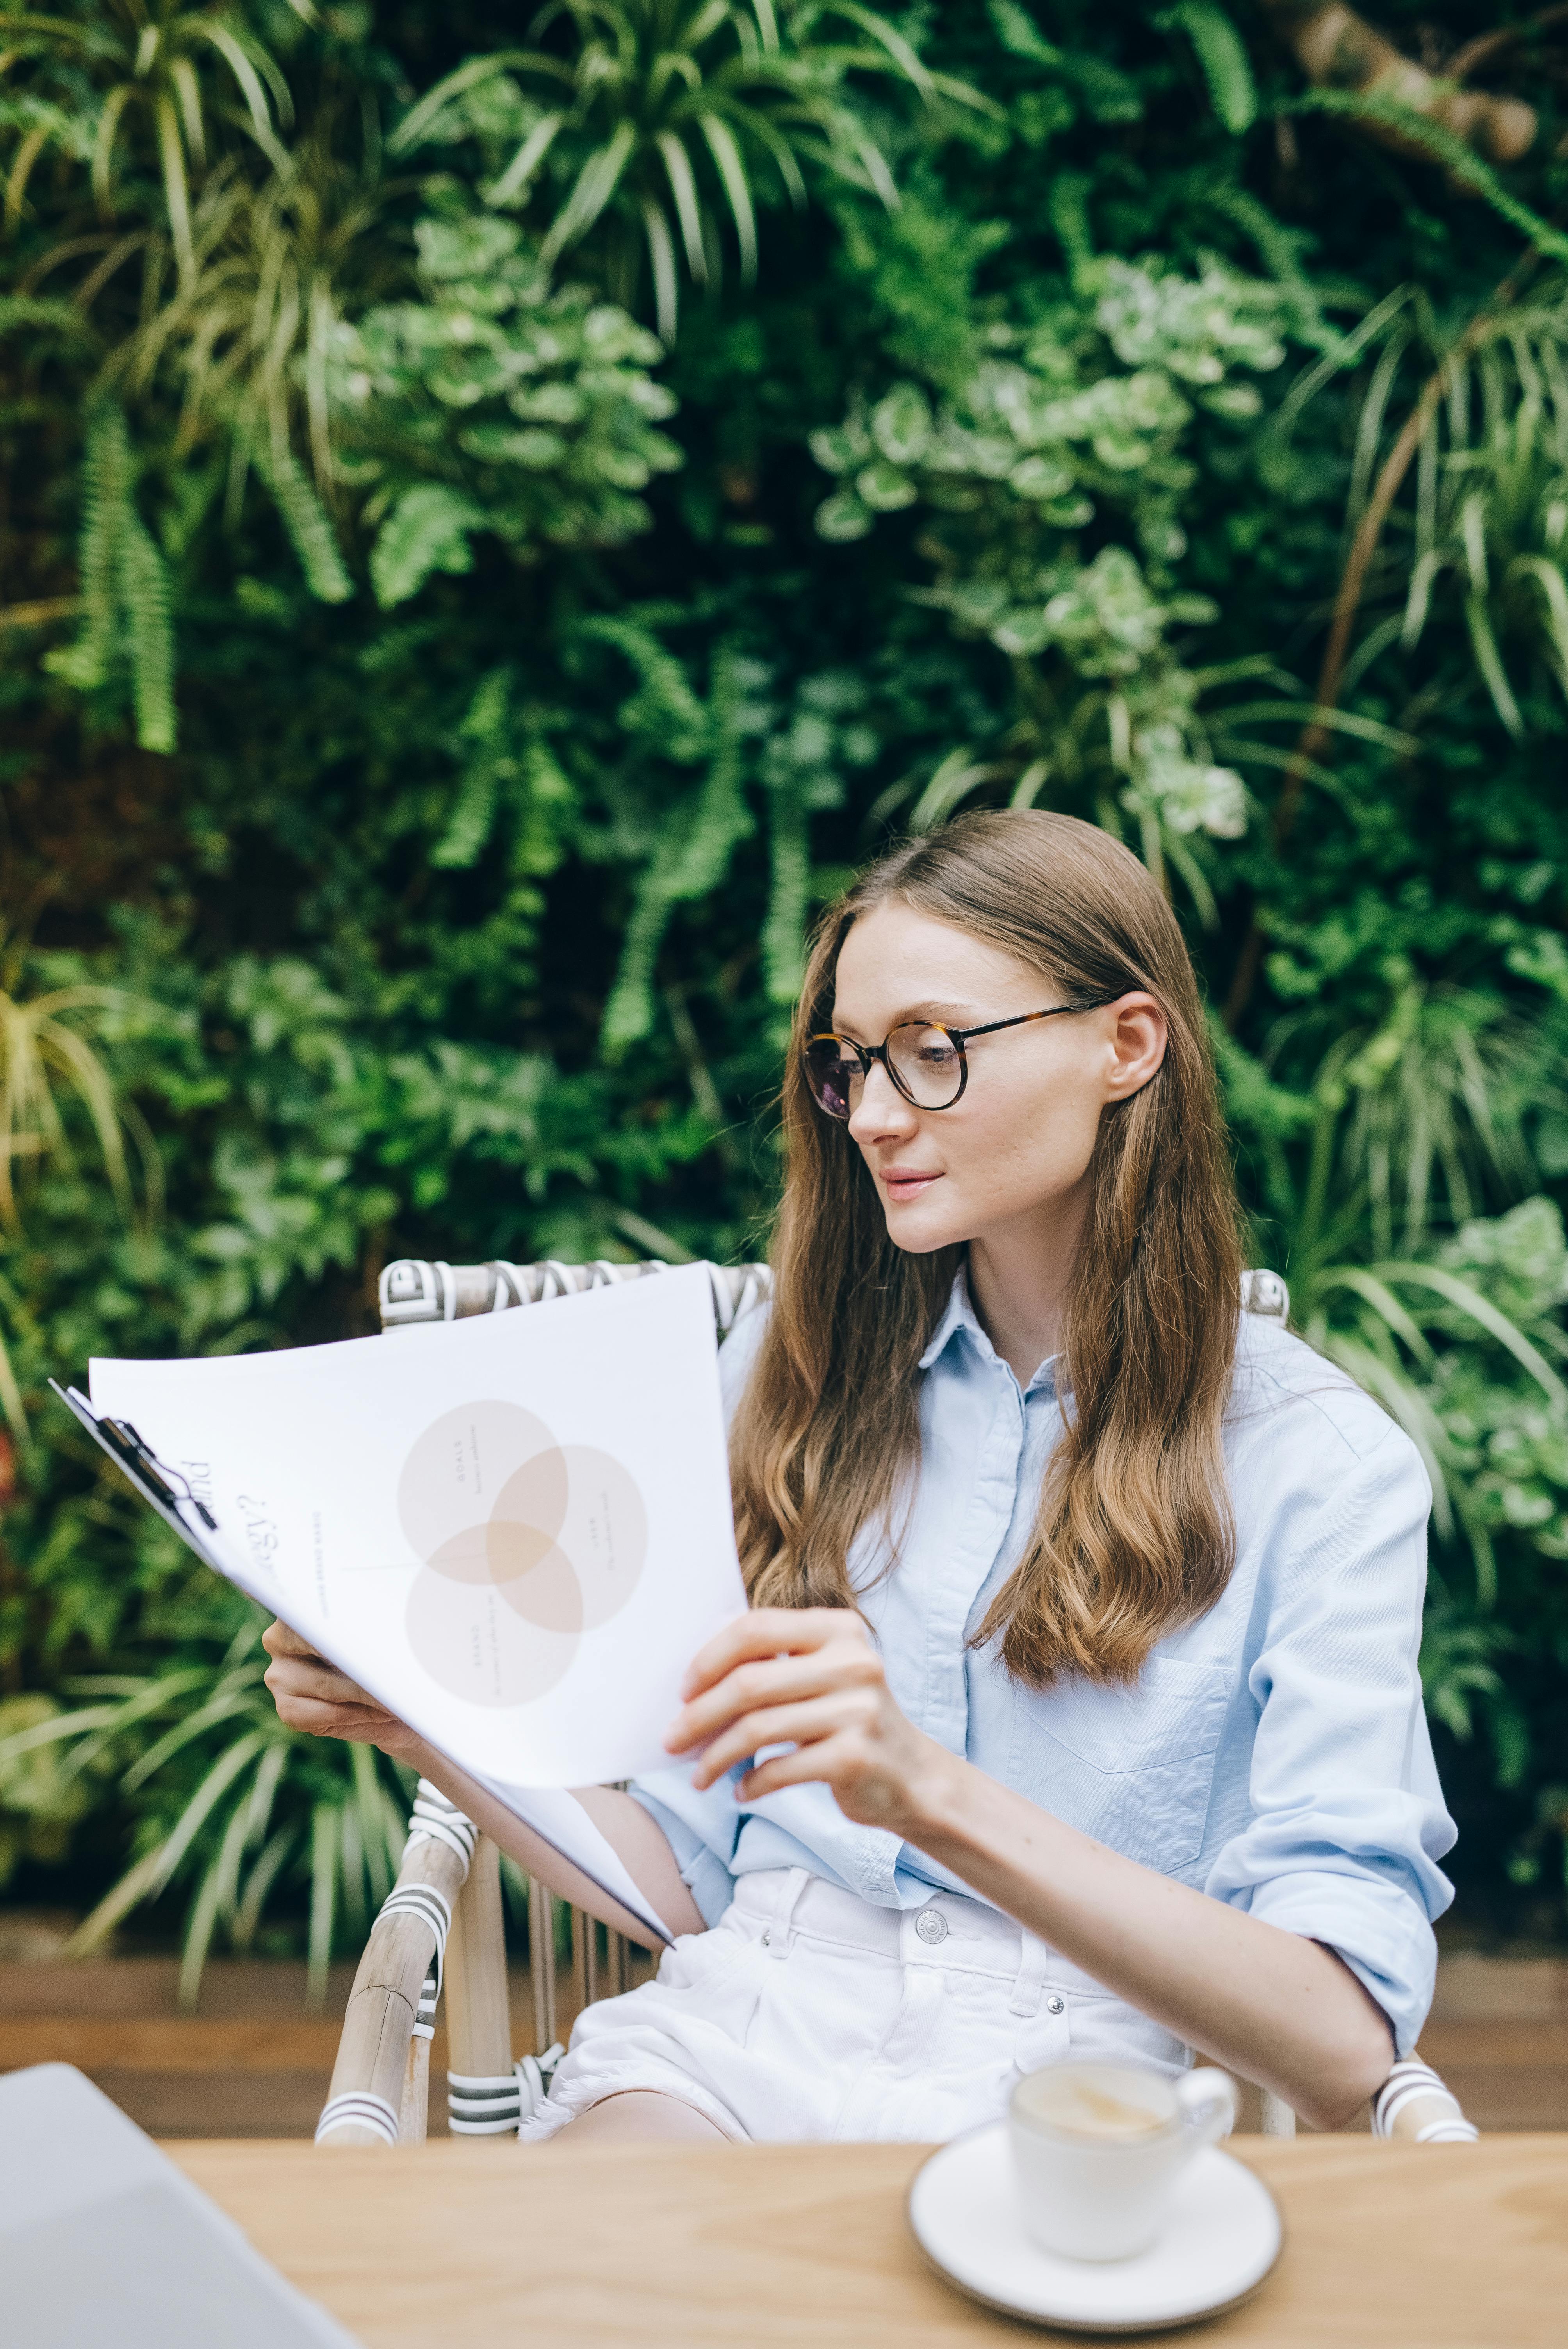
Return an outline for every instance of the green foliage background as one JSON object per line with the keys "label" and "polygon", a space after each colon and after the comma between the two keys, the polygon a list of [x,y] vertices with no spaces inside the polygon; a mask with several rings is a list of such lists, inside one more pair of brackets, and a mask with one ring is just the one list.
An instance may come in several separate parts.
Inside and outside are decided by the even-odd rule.
{"label": "green foliage background", "polygon": [[[1568,661],[1568,295],[1553,56],[1516,53],[1543,125],[1532,156],[1506,176],[1380,145],[1314,99],[1255,9],[1046,0],[867,10],[574,6],[530,30],[501,10],[252,1],[222,11],[80,0],[52,19],[4,8],[7,236],[0,250],[0,658],[5,1220],[0,1294],[17,1465],[0,1547],[0,1869],[10,1893],[185,1920],[192,1977],[212,1937],[326,1952],[384,1882],[396,1791],[373,1763],[280,1733],[260,1689],[253,1623],[89,1461],[42,1390],[97,1352],[222,1351],[365,1332],[387,1259],[752,1254],[762,1247],[778,1166],[769,1100],[810,912],[894,832],[980,802],[1058,805],[1119,830],[1166,878],[1209,984],[1258,1261],[1287,1273],[1298,1319],[1418,1433],[1438,1487],[1427,1671],[1471,1916],[1559,1934],[1568,1787],[1568,1392],[1563,1389]],[[1326,630],[1357,528],[1409,419],[1415,451],[1367,568],[1342,677],[1318,699]],[[1460,43],[1500,16],[1460,0],[1386,0],[1395,38]]]}

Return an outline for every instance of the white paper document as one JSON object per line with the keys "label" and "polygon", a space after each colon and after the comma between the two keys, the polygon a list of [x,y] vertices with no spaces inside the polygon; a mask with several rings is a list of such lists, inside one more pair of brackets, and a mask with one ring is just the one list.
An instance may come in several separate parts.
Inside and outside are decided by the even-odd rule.
{"label": "white paper document", "polygon": [[[662,1743],[691,1656],[747,1604],[735,1550],[710,1283],[701,1265],[539,1306],[291,1351],[164,1361],[93,1361],[89,1386],[95,1413],[132,1427],[178,1496],[168,1514],[205,1557],[458,1764],[528,1819],[526,1789],[552,1790],[618,1780],[669,1762]],[[579,1805],[552,1795],[530,1823],[576,1858],[543,1821],[581,1822],[604,1889],[635,1889]]]}

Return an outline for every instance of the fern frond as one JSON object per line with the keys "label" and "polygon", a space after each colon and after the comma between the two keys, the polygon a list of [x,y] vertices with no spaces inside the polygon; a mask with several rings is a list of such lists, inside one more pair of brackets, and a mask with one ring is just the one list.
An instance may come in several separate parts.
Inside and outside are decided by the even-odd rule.
{"label": "fern frond", "polygon": [[1568,263],[1568,238],[1506,190],[1489,165],[1460,136],[1394,99],[1374,92],[1362,93],[1329,88],[1315,88],[1299,93],[1284,112],[1320,111],[1369,121],[1394,131],[1410,145],[1424,150],[1477,193],[1539,252],[1561,263]]}
{"label": "fern frond", "polygon": [[775,784],[770,796],[770,881],[769,904],[761,936],[764,978],[769,999],[779,1004],[790,1005],[799,992],[802,969],[802,947],[810,895],[809,819],[799,776],[790,771]]}
{"label": "fern frond", "polygon": [[1088,209],[1088,177],[1076,171],[1057,174],[1047,202],[1051,225],[1068,262],[1069,276],[1075,279],[1095,255]]}
{"label": "fern frond", "polygon": [[250,456],[274,504],[297,558],[310,593],[321,602],[336,604],[351,598],[354,591],[328,518],[315,490],[286,448],[275,448],[265,435],[256,433],[250,448]]}
{"label": "fern frond", "polygon": [[130,665],[138,743],[142,749],[170,753],[178,742],[174,689],[174,650],[169,579],[162,554],[133,510],[127,516],[119,544],[118,572],[119,600]]}
{"label": "fern frond", "polygon": [[403,492],[381,526],[371,556],[372,583],[378,605],[385,610],[414,595],[436,569],[458,574],[470,570],[473,558],[468,533],[484,525],[485,516],[470,498],[438,483],[421,483]]}
{"label": "fern frond", "polygon": [[620,966],[604,1017],[603,1041],[613,1051],[647,1034],[653,1023],[652,979],[657,957],[675,905],[708,895],[723,879],[735,846],[753,827],[744,799],[739,718],[740,695],[733,655],[726,648],[716,657],[709,729],[713,748],[705,781],[688,820],[676,840],[663,840],[641,882],[627,928]]}
{"label": "fern frond", "polygon": [[1042,36],[1030,15],[1014,0],[987,0],[987,10],[995,33],[1003,49],[1016,57],[1048,67],[1063,63],[1063,53]]}
{"label": "fern frond", "polygon": [[84,614],[80,636],[71,650],[70,681],[88,690],[103,684],[108,676],[115,648],[116,595],[121,546],[132,516],[130,499],[133,469],[124,412],[108,401],[97,409],[89,422],[82,475],[82,516],[78,549],[79,586]]}
{"label": "fern frond", "polygon": [[1257,116],[1257,93],[1245,47],[1228,14],[1212,0],[1181,0],[1155,19],[1161,28],[1181,28],[1191,43],[1203,74],[1216,115],[1233,135],[1240,136],[1251,128]]}
{"label": "fern frond", "polygon": [[1297,333],[1310,345],[1323,351],[1336,347],[1341,339],[1325,319],[1317,290],[1302,267],[1297,246],[1304,241],[1300,233],[1287,230],[1260,200],[1249,191],[1233,184],[1208,189],[1205,199],[1212,209],[1233,222],[1251,240],[1274,278],[1295,296],[1297,315]]}
{"label": "fern frond", "polygon": [[442,836],[431,852],[430,864],[437,868],[460,870],[471,869],[488,843],[495,823],[499,780],[494,761],[481,759],[472,763],[463,775]]}

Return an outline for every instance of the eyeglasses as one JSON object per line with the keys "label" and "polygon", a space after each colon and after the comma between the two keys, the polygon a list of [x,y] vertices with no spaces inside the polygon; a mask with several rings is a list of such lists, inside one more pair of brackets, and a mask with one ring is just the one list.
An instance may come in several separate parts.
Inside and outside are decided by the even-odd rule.
{"label": "eyeglasses", "polygon": [[1088,1003],[1063,1005],[960,1030],[932,1022],[911,1021],[894,1028],[878,1047],[866,1047],[831,1032],[811,1036],[803,1055],[806,1078],[815,1102],[825,1113],[840,1122],[850,1118],[873,1063],[880,1061],[895,1090],[914,1107],[935,1111],[954,1106],[964,1093],[969,1078],[965,1045],[975,1037],[1065,1014],[1096,1010],[1117,999],[1114,996]]}

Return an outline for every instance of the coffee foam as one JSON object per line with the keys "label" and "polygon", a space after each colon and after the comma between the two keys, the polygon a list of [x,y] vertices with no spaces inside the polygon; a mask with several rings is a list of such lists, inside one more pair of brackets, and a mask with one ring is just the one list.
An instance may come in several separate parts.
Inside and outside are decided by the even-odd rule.
{"label": "coffee foam", "polygon": [[1022,2113],[1065,2133],[1102,2141],[1127,2143],[1158,2135],[1169,2126],[1169,2115],[1156,2111],[1077,2071],[1038,2074],[1019,2087],[1018,2099]]}

